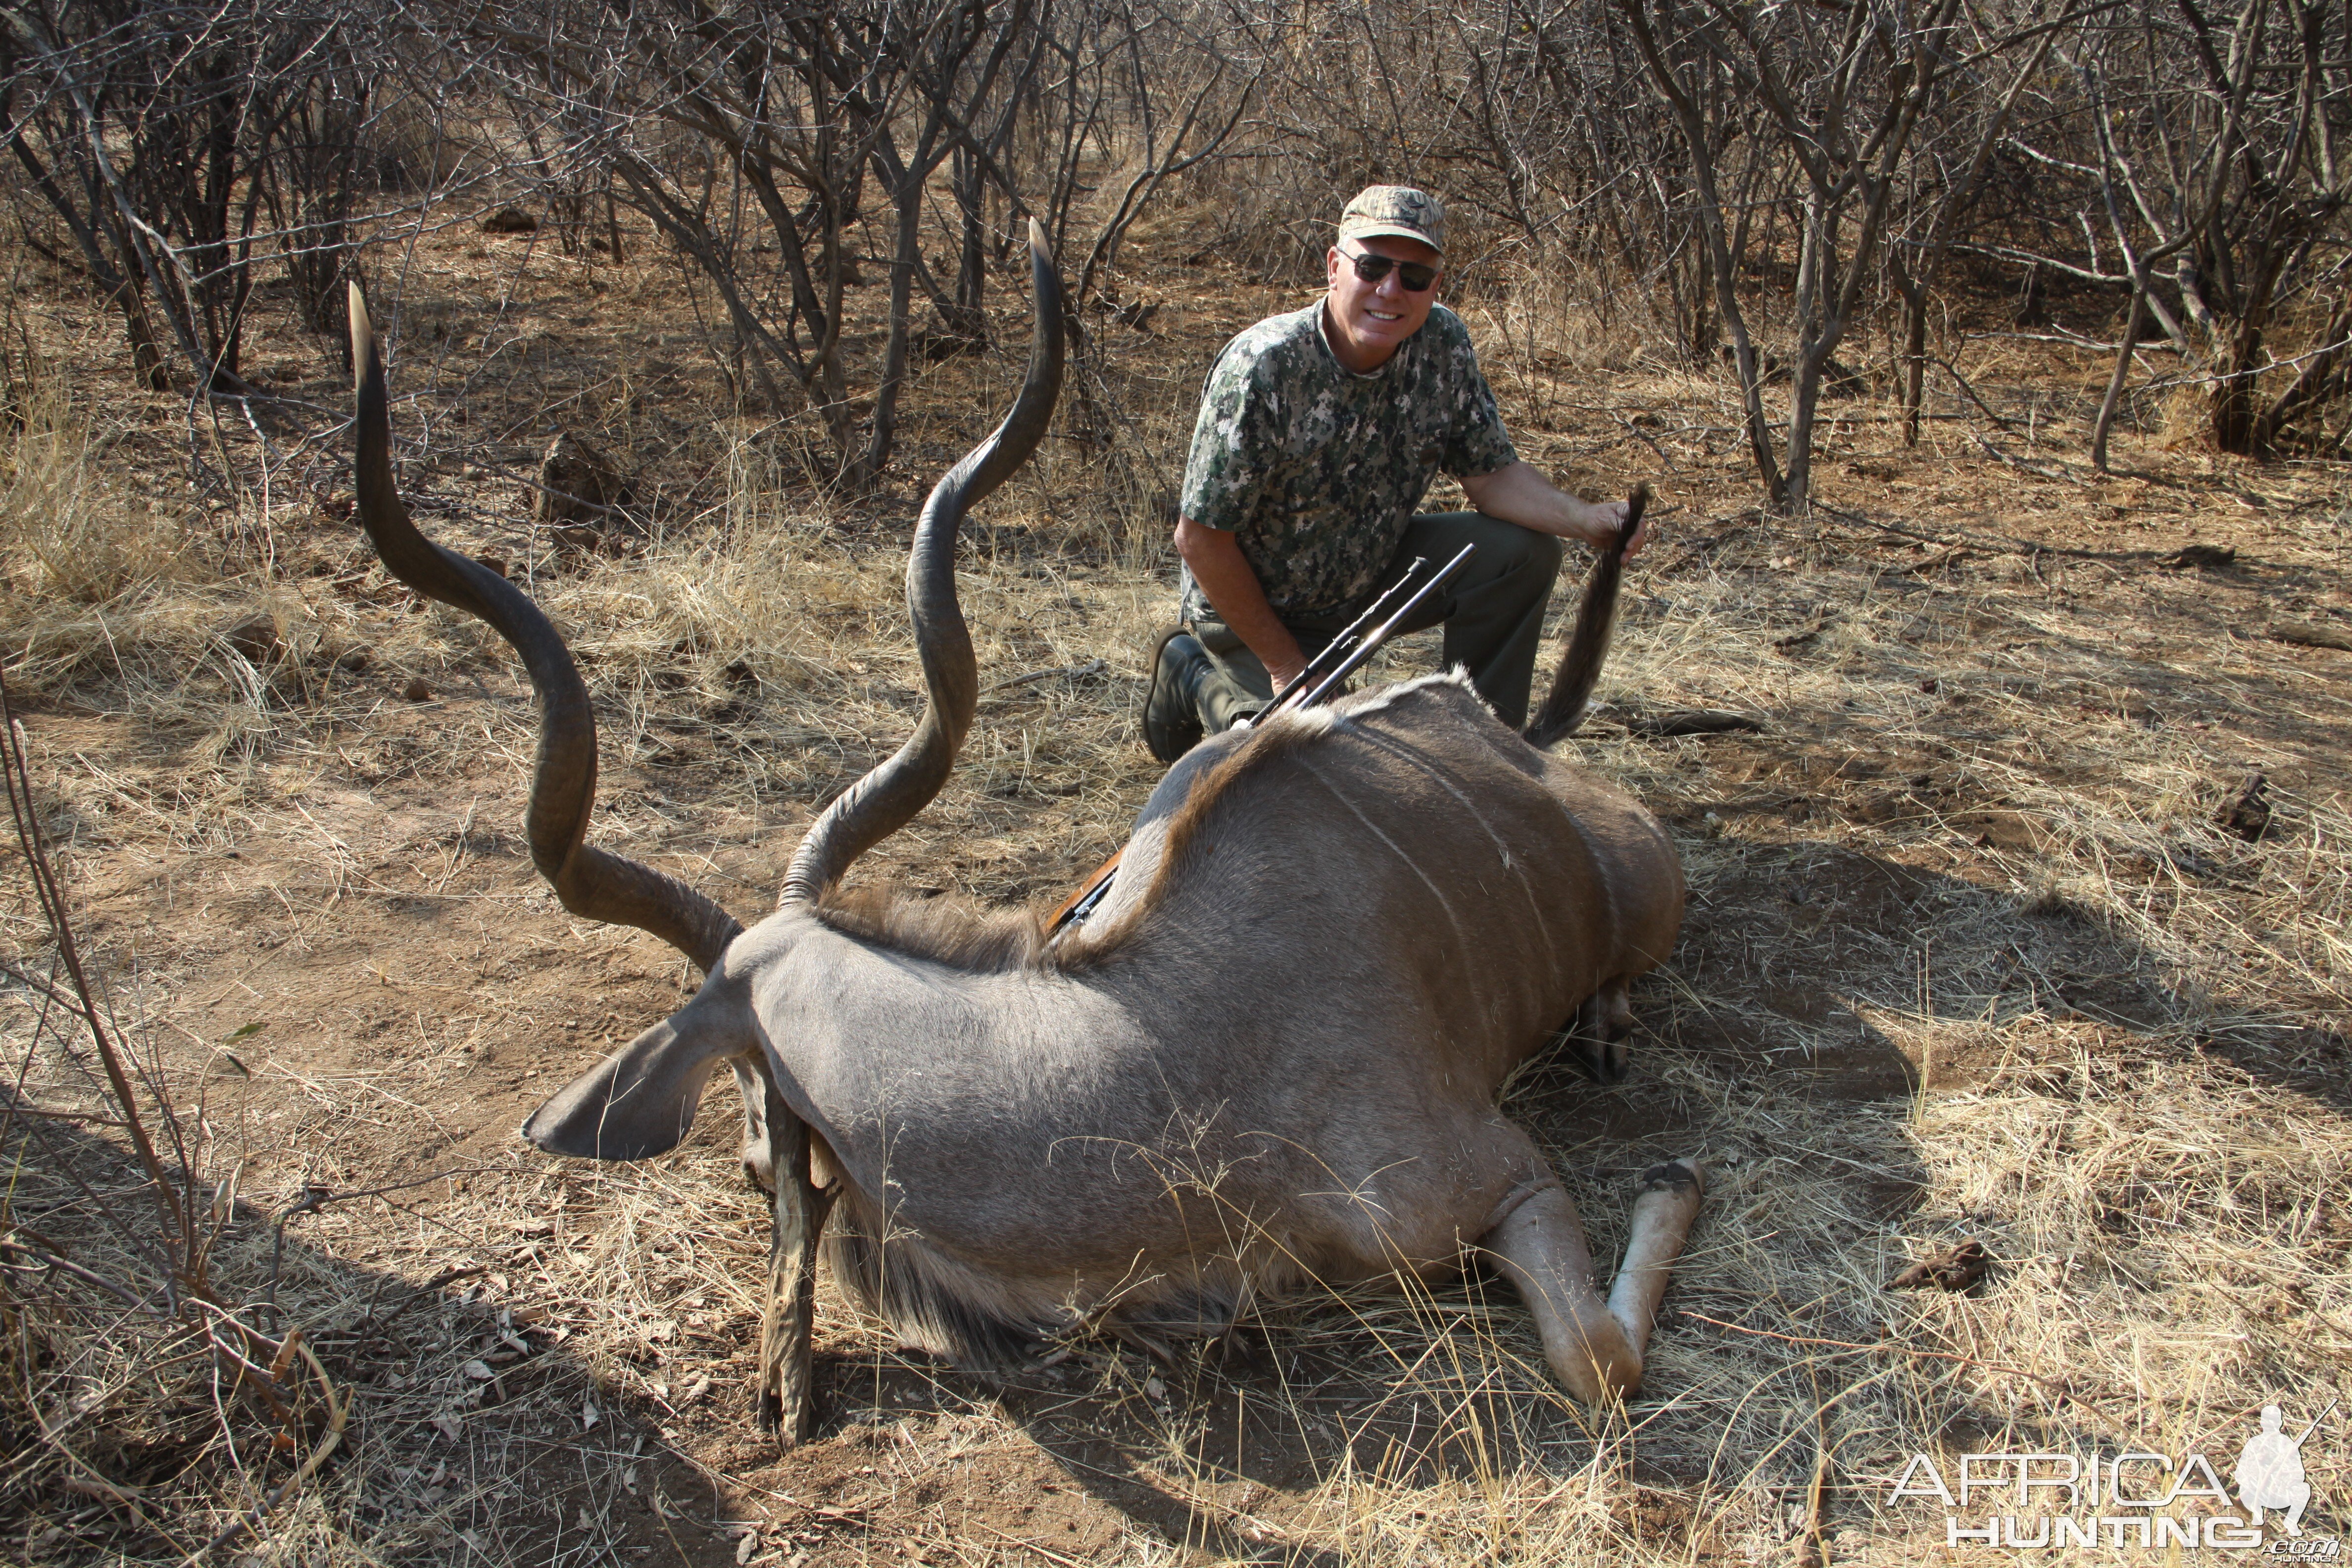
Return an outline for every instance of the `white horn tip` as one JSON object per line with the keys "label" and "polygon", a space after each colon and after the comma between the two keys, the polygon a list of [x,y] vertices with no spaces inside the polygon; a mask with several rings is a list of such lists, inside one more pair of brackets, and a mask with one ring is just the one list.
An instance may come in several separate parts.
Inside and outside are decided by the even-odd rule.
{"label": "white horn tip", "polygon": [[1034,216],[1028,219],[1028,237],[1033,254],[1035,258],[1050,265],[1052,258],[1045,232],[1038,220]]}

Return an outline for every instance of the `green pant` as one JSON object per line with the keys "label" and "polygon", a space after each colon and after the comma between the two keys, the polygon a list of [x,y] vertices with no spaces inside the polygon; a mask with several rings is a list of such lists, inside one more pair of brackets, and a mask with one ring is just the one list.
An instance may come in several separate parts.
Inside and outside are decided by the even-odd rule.
{"label": "green pant", "polygon": [[[1516,730],[1525,723],[1543,616],[1563,554],[1558,539],[1473,511],[1415,515],[1394,560],[1373,588],[1359,600],[1326,613],[1282,619],[1309,659],[1357,617],[1374,598],[1402,578],[1417,556],[1433,572],[1469,542],[1477,550],[1437,598],[1421,607],[1400,630],[1410,633],[1443,624],[1443,667],[1465,667],[1475,689],[1505,722]],[[1216,733],[1263,708],[1273,697],[1272,679],[1259,658],[1221,620],[1202,616],[1189,627],[1209,654],[1210,666],[1194,689],[1195,705],[1206,732]]]}

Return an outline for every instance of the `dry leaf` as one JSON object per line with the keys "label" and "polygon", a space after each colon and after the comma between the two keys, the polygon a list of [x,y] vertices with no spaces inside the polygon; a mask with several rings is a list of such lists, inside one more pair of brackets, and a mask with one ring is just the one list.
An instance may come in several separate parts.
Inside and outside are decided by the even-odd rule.
{"label": "dry leaf", "polygon": [[1889,1282],[1888,1289],[1915,1289],[1933,1285],[1948,1291],[1963,1291],[1982,1279],[1995,1260],[1978,1239],[1968,1238],[1945,1250],[1912,1264]]}

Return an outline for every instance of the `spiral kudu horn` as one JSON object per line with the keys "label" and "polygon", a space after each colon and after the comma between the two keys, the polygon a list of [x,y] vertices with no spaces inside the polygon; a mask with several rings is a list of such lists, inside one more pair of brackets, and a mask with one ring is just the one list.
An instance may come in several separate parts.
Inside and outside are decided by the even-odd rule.
{"label": "spiral kudu horn", "polygon": [[923,510],[914,536],[908,573],[908,599],[927,688],[927,705],[914,735],[895,753],[840,795],[812,826],[791,862],[781,898],[785,905],[818,900],[834,887],[859,856],[911,819],[942,788],[971,725],[977,701],[977,666],[954,586],[953,562],[958,530],[966,511],[1014,472],[1043,439],[1057,396],[1063,368],[1063,293],[1041,226],[1030,222],[1034,324],[1029,369],[1018,400],[1001,426],[940,479]]}
{"label": "spiral kudu horn", "polygon": [[541,730],[525,823],[532,859],[568,910],[583,917],[640,928],[673,944],[708,973],[741,928],[719,905],[663,872],[588,845],[583,837],[594,798],[598,742],[588,692],[562,640],[540,608],[497,571],[427,541],[415,527],[398,493],[391,468],[388,398],[379,348],[360,287],[350,290],[350,320],[357,389],[356,491],[358,518],[387,569],[414,590],[476,616],[498,632],[520,656],[541,706]]}

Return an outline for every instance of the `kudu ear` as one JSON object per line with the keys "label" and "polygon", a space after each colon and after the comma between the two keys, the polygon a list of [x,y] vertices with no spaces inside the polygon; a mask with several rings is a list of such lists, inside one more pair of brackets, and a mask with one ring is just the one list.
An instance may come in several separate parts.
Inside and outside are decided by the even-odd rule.
{"label": "kudu ear", "polygon": [[689,1129],[709,1076],[721,1063],[743,1053],[751,1041],[745,1034],[721,1026],[721,1019],[690,1007],[643,1032],[626,1047],[559,1091],[525,1122],[521,1133],[542,1150],[572,1157],[614,1161],[648,1158],[675,1149]]}

